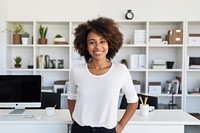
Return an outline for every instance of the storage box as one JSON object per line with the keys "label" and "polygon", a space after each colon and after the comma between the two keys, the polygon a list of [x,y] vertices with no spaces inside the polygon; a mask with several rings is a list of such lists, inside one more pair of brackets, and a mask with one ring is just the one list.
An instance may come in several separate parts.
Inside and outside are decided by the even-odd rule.
{"label": "storage box", "polygon": [[162,90],[161,83],[159,82],[149,82],[149,94],[161,94]]}
{"label": "storage box", "polygon": [[188,45],[200,45],[200,34],[189,34],[188,41]]}
{"label": "storage box", "polygon": [[152,64],[160,64],[165,65],[166,63],[166,61],[164,60],[154,60],[153,59]]}
{"label": "storage box", "polygon": [[141,69],[145,69],[146,67],[146,55],[144,54],[139,54],[138,57],[138,68]]}
{"label": "storage box", "polygon": [[135,89],[137,93],[141,93],[141,86],[140,81],[136,80],[133,80],[133,82]]}
{"label": "storage box", "polygon": [[146,30],[135,30],[134,33],[134,44],[145,44],[146,42]]}
{"label": "storage box", "polygon": [[179,29],[181,30],[171,30],[169,31],[167,36],[166,37],[167,40],[165,40],[169,42],[169,44],[183,44],[183,30]]}
{"label": "storage box", "polygon": [[55,81],[54,84],[54,92],[57,93],[59,88],[59,90],[64,90],[60,93],[66,93],[66,88],[65,84],[67,80],[57,80],[59,81]]}
{"label": "storage box", "polygon": [[132,54],[129,56],[128,67],[130,69],[138,69],[138,62],[139,64],[138,59],[138,54]]}
{"label": "storage box", "polygon": [[149,44],[163,44],[162,41],[162,37],[160,36],[150,36],[149,40]]}

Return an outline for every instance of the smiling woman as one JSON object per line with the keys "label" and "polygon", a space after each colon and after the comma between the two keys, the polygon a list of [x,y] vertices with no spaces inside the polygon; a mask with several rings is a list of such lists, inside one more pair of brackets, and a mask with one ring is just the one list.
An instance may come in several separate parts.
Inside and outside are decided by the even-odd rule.
{"label": "smiling woman", "polygon": [[[80,55],[85,57],[86,62],[87,63],[75,66],[70,72],[69,82],[68,97],[68,104],[72,119],[74,120],[72,127],[72,133],[87,133],[91,132],[96,131],[100,133],[120,133],[136,110],[138,98],[129,72],[126,66],[122,64],[118,63],[112,63],[111,61],[114,57],[122,45],[123,37],[121,33],[118,28],[118,25],[112,19],[108,18],[101,17],[91,21],[81,24],[75,29],[75,35],[74,46]],[[117,122],[117,111],[118,101],[120,90],[124,93],[127,99],[128,107],[127,105],[126,111],[123,116],[119,122]]]}
{"label": "smiling woman", "polygon": [[97,34],[97,35],[101,35],[102,38],[106,40],[109,46],[109,50],[108,52],[107,59],[110,60],[114,57],[122,45],[123,40],[123,36],[119,30],[118,28],[118,24],[116,23],[111,19],[106,19],[102,17],[99,18],[95,20],[89,21],[86,23],[80,25],[75,29],[75,33],[76,39],[75,37],[74,44],[75,48],[78,52],[80,55],[85,57],[86,62],[88,62],[91,60],[91,56],[87,50],[88,33],[93,32]]}

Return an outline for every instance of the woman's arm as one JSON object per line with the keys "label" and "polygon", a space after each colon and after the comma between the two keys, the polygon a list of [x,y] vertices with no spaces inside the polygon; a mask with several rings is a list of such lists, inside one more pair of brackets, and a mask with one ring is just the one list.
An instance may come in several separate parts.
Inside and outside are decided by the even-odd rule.
{"label": "woman's arm", "polygon": [[117,133],[121,133],[124,128],[128,122],[135,112],[138,106],[138,102],[134,103],[128,103],[126,110],[120,121],[117,123],[116,127],[116,131]]}
{"label": "woman's arm", "polygon": [[69,100],[68,98],[68,106],[70,113],[72,121],[74,121],[72,116],[72,112],[73,113],[76,102],[76,100]]}

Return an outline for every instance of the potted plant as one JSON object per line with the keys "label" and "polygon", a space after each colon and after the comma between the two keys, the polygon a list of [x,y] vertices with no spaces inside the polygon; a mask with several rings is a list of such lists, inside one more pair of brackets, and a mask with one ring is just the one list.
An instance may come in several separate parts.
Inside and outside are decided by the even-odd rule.
{"label": "potted plant", "polygon": [[47,44],[47,40],[46,37],[48,29],[48,27],[44,27],[41,25],[40,24],[39,31],[40,36],[39,43],[40,44]]}
{"label": "potted plant", "polygon": [[28,32],[24,32],[22,35],[22,44],[24,45],[28,44],[28,42],[30,34]]}
{"label": "potted plant", "polygon": [[61,36],[63,35],[57,34],[54,39],[54,44],[67,44],[66,39],[63,37]]}
{"label": "potted plant", "polygon": [[21,64],[22,58],[20,56],[16,56],[14,59],[15,63],[15,65],[14,63],[15,68],[21,68]]}
{"label": "potted plant", "polygon": [[12,26],[13,38],[13,44],[22,44],[21,38],[21,34],[20,34],[23,30],[23,25],[19,24],[14,25]]}

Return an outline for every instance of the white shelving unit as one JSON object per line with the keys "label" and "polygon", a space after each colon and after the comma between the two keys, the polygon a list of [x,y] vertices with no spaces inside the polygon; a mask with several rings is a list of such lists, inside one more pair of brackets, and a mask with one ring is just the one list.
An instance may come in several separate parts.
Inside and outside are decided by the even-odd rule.
{"label": "white shelving unit", "polygon": [[199,34],[200,32],[200,21],[193,20],[191,21],[187,21],[186,28],[187,32],[186,37],[187,40],[186,51],[185,57],[187,61],[185,67],[185,74],[186,80],[185,85],[186,89],[186,97],[185,104],[187,113],[188,112],[196,112],[200,113],[200,105],[199,107],[200,95],[198,94],[190,94],[187,92],[195,91],[195,89],[200,88],[200,69],[189,69],[188,57],[200,57],[200,44],[196,45],[189,44],[189,34]]}
{"label": "white shelving unit", "polygon": [[[150,95],[157,96],[159,100],[159,104],[163,104],[167,105],[172,98],[172,94],[149,94],[149,82],[161,82],[162,88],[165,86],[166,81],[172,80],[176,77],[181,77],[182,81],[181,87],[182,89],[182,93],[174,95],[174,101],[178,109],[182,109],[191,112],[200,112],[200,107],[198,102],[200,99],[200,95],[189,95],[187,92],[195,87],[200,87],[199,80],[200,80],[199,76],[200,70],[194,70],[188,69],[186,59],[188,55],[192,55],[199,56],[200,44],[196,46],[187,45],[187,38],[189,33],[200,33],[200,21],[183,21],[185,20],[177,21],[137,21],[117,20],[120,26],[120,30],[124,36],[124,41],[122,47],[113,60],[113,62],[119,62],[123,59],[128,60],[130,54],[145,54],[146,66],[144,69],[129,69],[133,80],[139,80],[141,84],[142,93]],[[73,33],[75,28],[81,23],[86,21],[7,21],[7,28],[9,28],[16,23],[24,25],[24,30],[30,33],[31,38],[33,36],[33,41],[29,40],[29,45],[16,45],[12,44],[12,35],[9,31],[7,34],[6,50],[7,54],[6,71],[7,74],[38,74],[43,76],[43,86],[52,86],[55,80],[69,80],[69,71],[77,61],[81,62],[82,58],[78,55],[74,49],[73,44],[74,37]],[[149,37],[159,35],[164,39],[170,29],[183,29],[183,44],[170,44],[166,45],[162,44],[149,44]],[[37,59],[36,61],[38,55],[49,55],[51,59],[64,59],[64,69],[37,69]],[[153,60],[157,60],[174,61],[175,63],[173,69],[152,69],[151,66]],[[47,35],[48,43],[47,45],[42,45],[38,44],[39,33],[38,29],[41,24],[48,27],[48,31]],[[134,30],[146,30],[146,38],[144,44],[133,44],[134,40]],[[64,36],[69,44],[65,45],[54,45],[53,40],[56,34],[60,34]],[[23,61],[22,68],[18,69],[14,68],[14,56],[22,56]],[[34,69],[27,69],[27,64],[28,66],[31,60]]]}

